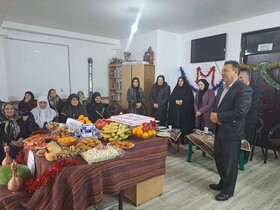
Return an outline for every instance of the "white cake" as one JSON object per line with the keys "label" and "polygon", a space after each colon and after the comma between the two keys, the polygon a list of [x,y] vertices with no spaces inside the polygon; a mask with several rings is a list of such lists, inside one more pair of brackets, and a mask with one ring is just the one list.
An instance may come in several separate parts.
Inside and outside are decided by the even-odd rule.
{"label": "white cake", "polygon": [[123,114],[119,115],[111,116],[110,120],[113,121],[118,122],[131,126],[137,126],[142,124],[143,123],[150,123],[151,119],[153,121],[155,121],[155,118],[141,115],[129,113],[127,114]]}

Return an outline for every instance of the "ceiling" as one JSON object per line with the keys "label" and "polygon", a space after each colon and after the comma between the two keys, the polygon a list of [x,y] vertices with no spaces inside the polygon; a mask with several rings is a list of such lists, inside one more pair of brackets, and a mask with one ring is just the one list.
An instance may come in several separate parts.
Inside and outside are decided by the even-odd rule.
{"label": "ceiling", "polygon": [[139,20],[138,29],[137,33],[144,33],[158,29],[180,34],[200,29],[248,18],[274,12],[280,11],[280,0],[212,0],[12,0],[11,4],[4,21],[14,22],[80,33],[110,38],[119,39],[129,37],[130,31],[130,27],[136,16],[137,11],[140,11],[143,6],[142,14]]}

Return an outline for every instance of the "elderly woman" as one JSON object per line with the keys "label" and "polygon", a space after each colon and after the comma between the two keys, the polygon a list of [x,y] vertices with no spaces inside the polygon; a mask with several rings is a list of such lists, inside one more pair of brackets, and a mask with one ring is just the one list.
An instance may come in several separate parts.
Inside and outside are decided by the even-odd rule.
{"label": "elderly woman", "polygon": [[101,96],[99,92],[94,92],[92,95],[90,103],[86,106],[89,118],[90,119],[92,123],[94,123],[99,119],[105,118],[107,117],[105,113],[105,106],[101,101]]}
{"label": "elderly woman", "polygon": [[57,117],[57,115],[55,111],[49,107],[49,105],[48,100],[46,96],[40,96],[38,99],[37,103],[37,107],[31,110],[31,113],[28,120],[29,121],[28,126],[29,133],[30,132],[32,132],[36,130],[45,130],[46,128],[46,124],[52,121],[57,121],[56,115]]}
{"label": "elderly woman", "polygon": [[128,104],[128,111],[129,113],[133,113],[143,115],[145,114],[145,107],[144,109],[145,103],[146,101],[144,92],[142,88],[140,87],[140,83],[139,78],[135,77],[134,77],[131,82],[131,87],[128,89],[126,97]]}
{"label": "elderly woman", "polygon": [[79,97],[79,102],[84,106],[86,106],[88,101],[87,100],[87,99],[84,94],[84,92],[80,90],[80,91],[77,92],[77,94]]}
{"label": "elderly woman", "polygon": [[3,146],[6,142],[10,147],[10,155],[14,160],[15,158],[18,153],[22,148],[23,143],[23,139],[27,137],[27,135],[23,121],[19,114],[11,103],[4,103],[2,107],[2,120],[0,123],[0,164],[5,157],[5,155]]}
{"label": "elderly woman", "polygon": [[67,118],[78,119],[80,115],[88,116],[88,114],[85,108],[79,101],[79,96],[76,94],[70,94],[67,100],[67,102],[63,108],[61,112],[60,118],[60,122],[65,123],[67,120]]}

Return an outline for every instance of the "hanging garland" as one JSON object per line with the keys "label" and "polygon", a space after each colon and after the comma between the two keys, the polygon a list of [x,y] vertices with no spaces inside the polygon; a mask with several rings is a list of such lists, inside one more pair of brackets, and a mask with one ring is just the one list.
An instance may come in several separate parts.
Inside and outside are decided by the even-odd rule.
{"label": "hanging garland", "polygon": [[32,178],[25,181],[24,182],[24,186],[27,192],[33,192],[49,182],[51,178],[55,176],[58,173],[65,167],[72,166],[74,166],[78,164],[78,162],[74,160],[58,160],[56,163],[51,166],[41,175],[36,178]]}
{"label": "hanging garland", "polygon": [[[184,77],[187,83],[192,89],[195,92],[199,91],[198,90],[198,88],[197,88],[190,84],[190,83],[182,67],[180,67],[180,72],[182,77]],[[223,80],[221,78],[221,80],[218,84],[214,85],[214,82],[215,76],[212,75],[211,83],[214,91],[218,88],[223,84]],[[207,74],[206,74],[200,75],[202,76],[204,75],[204,77],[208,77],[205,75],[208,75],[209,76],[212,70],[211,70],[213,67],[210,70]],[[195,79],[198,80],[198,78]],[[214,68],[215,69],[215,66]]]}
{"label": "hanging garland", "polygon": [[278,68],[280,68],[280,62],[273,62],[275,63],[268,64],[256,65],[244,64],[240,64],[240,66],[242,69],[251,70],[259,70],[261,66],[263,69],[264,70],[270,70]]}
{"label": "hanging garland", "polygon": [[274,62],[276,63],[268,64],[256,65],[242,64],[240,65],[242,69],[251,70],[259,70],[261,74],[261,75],[266,82],[271,86],[277,89],[278,90],[280,90],[280,84],[276,82],[268,75],[267,70],[271,70],[273,69],[280,68],[280,62]]}
{"label": "hanging garland", "polygon": [[260,71],[262,76],[267,83],[278,90],[280,90],[280,84],[274,81],[268,74],[266,70],[261,68]]}
{"label": "hanging garland", "polygon": [[208,72],[206,73],[208,74],[205,74],[202,72],[200,67],[197,67],[196,71],[197,69],[196,78],[196,83],[199,79],[199,76],[201,76],[205,78],[209,76],[210,76],[211,72],[212,73],[211,82],[212,87],[216,86],[215,85],[214,83],[215,77],[215,70],[216,72],[215,66],[212,66]]}

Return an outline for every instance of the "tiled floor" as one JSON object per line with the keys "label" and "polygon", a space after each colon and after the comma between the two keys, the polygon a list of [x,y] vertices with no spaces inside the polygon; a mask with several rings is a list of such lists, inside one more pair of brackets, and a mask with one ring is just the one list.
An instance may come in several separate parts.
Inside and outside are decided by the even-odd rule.
{"label": "tiled floor", "polygon": [[[255,210],[280,209],[280,160],[275,158],[272,152],[269,153],[267,164],[263,163],[261,150],[257,147],[253,162],[248,162],[245,166],[245,171],[239,171],[235,194],[233,197],[226,201],[220,202],[215,200],[214,197],[218,192],[210,190],[208,186],[211,183],[216,183],[219,179],[214,161],[209,157],[202,157],[200,150],[195,150],[192,163],[186,162],[187,154],[187,145],[182,145],[179,152],[173,149],[170,150],[167,159],[167,171],[165,177],[164,193],[160,196],[153,199],[137,207],[127,200],[124,201],[124,210],[130,210],[134,209],[139,210],[189,210],[198,209],[233,210],[250,209]],[[118,202],[117,197],[106,195],[102,203],[96,206],[89,207],[87,210],[103,209],[114,210],[118,210]]]}

